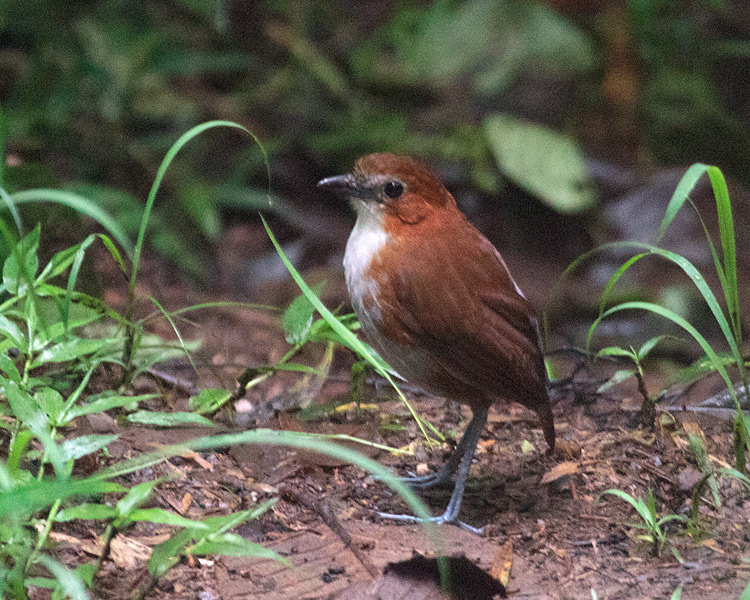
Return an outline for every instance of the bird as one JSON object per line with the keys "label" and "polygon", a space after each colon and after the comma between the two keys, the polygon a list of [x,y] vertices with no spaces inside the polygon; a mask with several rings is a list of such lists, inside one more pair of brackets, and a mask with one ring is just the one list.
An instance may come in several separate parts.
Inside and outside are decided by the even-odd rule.
{"label": "bird", "polygon": [[[464,434],[443,468],[435,474],[407,479],[418,490],[449,483],[455,475],[454,488],[444,513],[429,520],[439,524],[450,523],[478,531],[458,519],[467,477],[491,404],[515,401],[537,412],[550,454],[555,448],[554,420],[547,388],[547,377],[536,315],[495,246],[469,222],[448,190],[431,168],[413,158],[387,153],[372,153],[356,160],[352,173],[322,179],[317,185],[347,198],[358,217],[346,245],[343,263],[351,303],[367,341],[401,377],[435,395],[469,405],[473,414]],[[416,523],[422,520],[415,516],[378,513],[381,517]]]}

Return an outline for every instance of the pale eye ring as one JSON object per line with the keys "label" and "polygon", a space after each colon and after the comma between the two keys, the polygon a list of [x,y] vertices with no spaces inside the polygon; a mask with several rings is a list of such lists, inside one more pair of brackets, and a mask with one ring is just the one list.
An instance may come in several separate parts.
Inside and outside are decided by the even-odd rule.
{"label": "pale eye ring", "polygon": [[402,183],[397,181],[387,181],[383,187],[383,191],[386,196],[391,199],[397,199],[402,195],[404,187]]}

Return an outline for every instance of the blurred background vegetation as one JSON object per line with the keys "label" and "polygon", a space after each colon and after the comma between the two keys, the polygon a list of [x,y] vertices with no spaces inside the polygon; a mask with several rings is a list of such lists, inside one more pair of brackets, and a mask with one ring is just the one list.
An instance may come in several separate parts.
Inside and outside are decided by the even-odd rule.
{"label": "blurred background vegetation", "polygon": [[[501,248],[567,260],[609,236],[629,237],[628,222],[653,200],[665,205],[683,168],[696,160],[719,165],[740,190],[750,183],[750,14],[745,0],[484,0],[417,2],[382,0],[353,1],[229,0],[1,0],[0,5],[0,105],[5,156],[2,184],[9,191],[45,187],[72,189],[97,202],[134,235],[150,185],[167,148],[191,126],[210,119],[228,119],[245,125],[261,139],[270,158],[272,203],[269,208],[267,174],[260,149],[232,130],[215,130],[192,141],[170,169],[149,230],[149,245],[196,279],[210,282],[225,264],[221,277],[261,284],[268,276],[256,210],[266,210],[291,256],[313,265],[339,255],[351,221],[347,206],[322,197],[313,184],[321,177],[348,171],[357,156],[380,150],[419,155],[438,169],[467,213]],[[41,219],[46,235],[76,236],[82,226],[65,209],[42,205],[22,208],[27,227]],[[243,267],[225,266],[230,253],[246,261]],[[636,202],[617,209],[623,197]]]}

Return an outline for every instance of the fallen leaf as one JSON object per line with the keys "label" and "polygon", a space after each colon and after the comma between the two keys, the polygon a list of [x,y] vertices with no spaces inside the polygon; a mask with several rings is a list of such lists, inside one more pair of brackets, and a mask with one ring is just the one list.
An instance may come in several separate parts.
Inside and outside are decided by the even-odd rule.
{"label": "fallen leaf", "polygon": [[491,576],[498,580],[503,586],[507,587],[510,577],[513,561],[513,547],[512,540],[508,539],[498,550],[496,554],[489,572]]}
{"label": "fallen leaf", "polygon": [[578,463],[574,461],[566,461],[555,466],[544,474],[541,480],[541,484],[547,484],[562,478],[573,474],[578,471]]}

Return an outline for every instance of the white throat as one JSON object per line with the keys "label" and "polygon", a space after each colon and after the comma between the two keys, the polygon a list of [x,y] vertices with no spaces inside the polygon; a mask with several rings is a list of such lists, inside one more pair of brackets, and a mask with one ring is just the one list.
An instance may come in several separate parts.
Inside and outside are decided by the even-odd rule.
{"label": "white throat", "polygon": [[357,220],[348,240],[344,258],[344,265],[347,284],[355,312],[362,312],[361,304],[364,296],[376,293],[377,282],[368,276],[367,272],[372,260],[386,243],[388,237],[384,227],[384,214],[378,204],[355,200],[353,204],[357,214]]}

